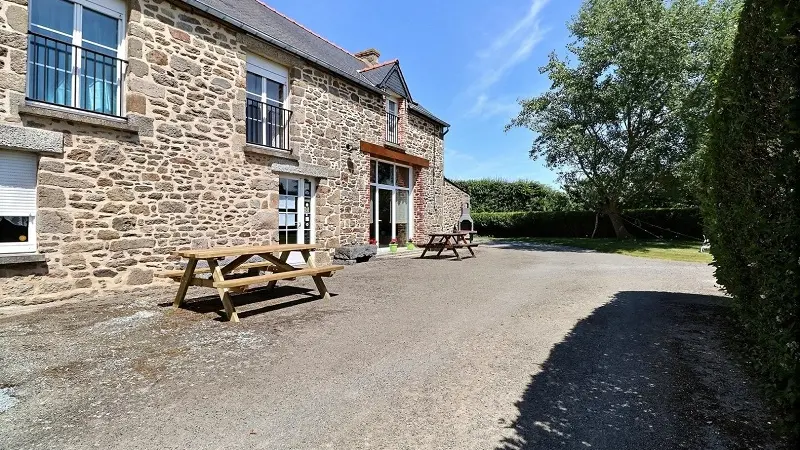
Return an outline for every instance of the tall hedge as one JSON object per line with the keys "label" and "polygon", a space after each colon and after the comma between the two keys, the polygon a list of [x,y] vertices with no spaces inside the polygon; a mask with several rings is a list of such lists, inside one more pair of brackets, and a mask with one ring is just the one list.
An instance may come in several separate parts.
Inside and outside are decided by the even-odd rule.
{"label": "tall hedge", "polygon": [[563,192],[552,188],[542,183],[527,180],[509,181],[498,179],[476,179],[474,180],[452,180],[453,183],[470,194],[471,208],[473,212],[549,211],[566,210],[570,209],[570,202],[568,196]]}
{"label": "tall hedge", "polygon": [[[498,237],[591,237],[595,224],[596,213],[589,211],[566,211],[538,212],[518,212],[476,213],[472,214],[477,231],[482,235]],[[627,210],[624,214],[630,233],[639,238],[655,238],[682,239],[699,238],[702,234],[702,228],[699,208],[685,208],[683,209],[651,209]],[[595,237],[616,237],[611,221],[607,217],[601,216],[598,222],[598,227]]]}
{"label": "tall hedge", "polygon": [[780,404],[786,408],[794,434],[798,431],[798,412],[800,408],[799,350],[797,317],[800,304],[800,152],[798,146],[800,115],[798,92],[800,88],[800,3],[796,0],[747,0],[742,13],[732,58],[718,86],[716,105],[711,120],[712,137],[708,147],[706,180],[708,195],[703,208],[715,258],[717,279],[733,297],[741,326],[749,340],[754,362],[776,394]]}

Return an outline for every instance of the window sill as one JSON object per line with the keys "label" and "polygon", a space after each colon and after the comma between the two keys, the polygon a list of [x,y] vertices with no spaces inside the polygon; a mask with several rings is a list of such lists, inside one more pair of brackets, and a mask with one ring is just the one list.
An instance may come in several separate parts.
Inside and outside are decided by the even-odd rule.
{"label": "window sill", "polygon": [[62,120],[107,128],[117,130],[135,133],[139,133],[139,127],[130,123],[126,118],[114,118],[91,113],[92,112],[84,112],[28,101],[18,106],[18,114]]}
{"label": "window sill", "polygon": [[384,146],[388,148],[389,148],[403,152],[405,152],[405,148],[400,144],[391,142],[392,141],[384,141]]}
{"label": "window sill", "polygon": [[0,265],[6,265],[21,264],[34,263],[45,262],[46,260],[45,255],[38,253],[10,253],[6,254],[0,254]]}
{"label": "window sill", "polygon": [[272,147],[261,146],[254,144],[246,144],[244,147],[244,152],[259,154],[264,155],[291,160],[299,161],[299,156],[294,154],[292,150],[285,150]]}

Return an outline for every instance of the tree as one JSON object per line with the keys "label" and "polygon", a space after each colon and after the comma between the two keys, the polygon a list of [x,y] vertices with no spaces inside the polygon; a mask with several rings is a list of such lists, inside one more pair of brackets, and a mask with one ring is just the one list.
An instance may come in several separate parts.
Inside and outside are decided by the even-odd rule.
{"label": "tree", "polygon": [[744,7],[731,59],[717,87],[717,99],[710,121],[711,133],[708,145],[705,184],[708,193],[703,203],[704,224],[711,240],[718,281],[731,296],[756,369],[761,371],[768,386],[772,387],[778,403],[791,413],[788,418],[797,439],[800,435],[800,348],[798,316],[800,307],[800,0],[748,0]]}
{"label": "tree", "polygon": [[609,215],[618,238],[630,237],[620,213],[627,205],[662,188],[703,144],[707,133],[706,119],[713,103],[713,87],[729,54],[740,6],[740,0],[586,0],[569,27],[575,41],[566,48],[577,59],[577,65],[553,53],[540,73],[547,74],[552,83],[548,91],[534,98],[521,100],[521,112],[506,128],[525,127],[537,133],[529,156],[535,159],[542,158],[548,167],[557,169],[565,190],[572,193],[579,192],[585,207]]}

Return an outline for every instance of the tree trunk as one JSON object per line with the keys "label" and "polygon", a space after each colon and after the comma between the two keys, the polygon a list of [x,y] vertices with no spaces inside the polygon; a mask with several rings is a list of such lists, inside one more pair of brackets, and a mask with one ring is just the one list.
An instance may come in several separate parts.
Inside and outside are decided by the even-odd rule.
{"label": "tree trunk", "polygon": [[606,208],[605,213],[609,216],[617,238],[620,239],[631,239],[634,237],[628,231],[625,226],[624,222],[616,205],[611,205]]}
{"label": "tree trunk", "polygon": [[596,212],[595,219],[595,223],[593,231],[591,236],[592,240],[595,236],[598,228],[599,222],[599,213]]}

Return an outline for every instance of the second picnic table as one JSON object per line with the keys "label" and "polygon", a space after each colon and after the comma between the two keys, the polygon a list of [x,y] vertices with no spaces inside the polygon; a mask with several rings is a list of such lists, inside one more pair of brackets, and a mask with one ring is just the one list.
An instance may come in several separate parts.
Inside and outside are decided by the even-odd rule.
{"label": "second picnic table", "polygon": [[[216,288],[223,304],[228,320],[235,322],[239,321],[237,313],[228,291],[244,291],[251,285],[267,283],[269,288],[275,287],[277,281],[304,276],[311,276],[322,298],[329,299],[329,294],[322,278],[331,276],[334,272],[345,268],[340,265],[332,265],[317,267],[311,257],[311,252],[317,248],[312,244],[283,244],[279,245],[218,247],[205,249],[193,249],[178,251],[173,254],[188,259],[185,269],[168,271],[158,275],[162,277],[181,281],[173,304],[177,309],[182,303],[190,285]],[[302,255],[307,267],[301,268],[288,263],[289,256],[292,251],[299,251]],[[209,268],[197,268],[197,262],[205,259]],[[248,270],[244,276],[233,276],[232,272]],[[255,256],[260,256],[264,261],[246,262]],[[196,274],[211,273],[211,278],[200,278]],[[229,262],[217,261],[233,257]],[[262,275],[262,271],[271,272]]]}
{"label": "second picnic table", "polygon": [[470,232],[435,232],[427,234],[430,236],[429,242],[423,246],[424,248],[423,253],[419,256],[423,259],[429,250],[438,250],[435,256],[438,258],[445,249],[451,250],[458,261],[462,259],[457,250],[460,248],[466,248],[470,253],[472,257],[476,256],[472,248],[479,244],[470,242],[466,239],[470,236]]}

